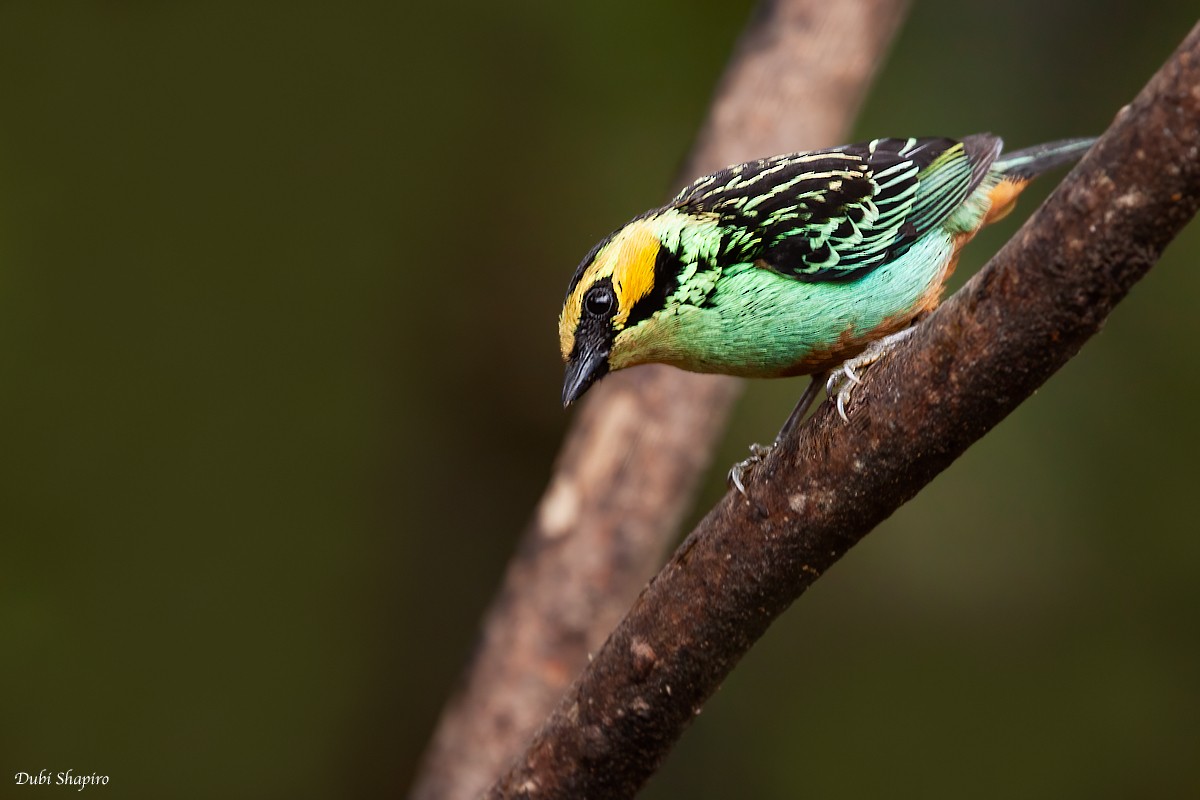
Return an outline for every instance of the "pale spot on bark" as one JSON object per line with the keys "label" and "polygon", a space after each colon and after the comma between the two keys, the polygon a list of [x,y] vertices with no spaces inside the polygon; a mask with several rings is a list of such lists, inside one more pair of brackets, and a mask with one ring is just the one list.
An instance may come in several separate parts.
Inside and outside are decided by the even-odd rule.
{"label": "pale spot on bark", "polygon": [[655,652],[651,646],[641,638],[635,637],[631,643],[631,653],[637,660],[650,663],[654,662],[656,658]]}
{"label": "pale spot on bark", "polygon": [[581,501],[580,494],[573,481],[559,477],[554,481],[542,502],[539,511],[539,527],[546,538],[559,538],[573,529],[577,522]]}
{"label": "pale spot on bark", "polygon": [[1133,190],[1117,197],[1114,201],[1114,205],[1125,209],[1135,208],[1143,204],[1145,200],[1144,195],[1139,191]]}

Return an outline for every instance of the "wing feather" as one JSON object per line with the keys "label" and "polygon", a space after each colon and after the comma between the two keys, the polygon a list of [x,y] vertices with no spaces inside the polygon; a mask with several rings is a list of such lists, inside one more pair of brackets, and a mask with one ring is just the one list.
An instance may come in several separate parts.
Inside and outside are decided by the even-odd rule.
{"label": "wing feather", "polygon": [[723,232],[722,258],[732,261],[751,261],[796,280],[816,282],[844,282],[857,279],[902,254],[923,235],[947,218],[978,186],[1001,148],[999,139],[985,134],[958,141],[938,138],[882,139],[811,153],[783,155],[738,165],[701,179],[683,190],[672,202],[673,207],[691,215],[717,218]]}

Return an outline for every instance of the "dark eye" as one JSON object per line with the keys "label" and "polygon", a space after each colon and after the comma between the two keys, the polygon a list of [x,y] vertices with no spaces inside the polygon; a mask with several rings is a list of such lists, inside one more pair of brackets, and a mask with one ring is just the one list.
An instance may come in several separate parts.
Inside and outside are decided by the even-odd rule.
{"label": "dark eye", "polygon": [[598,317],[606,317],[612,314],[615,304],[615,298],[611,289],[604,287],[597,287],[590,290],[584,297],[583,303],[585,311],[590,315]]}

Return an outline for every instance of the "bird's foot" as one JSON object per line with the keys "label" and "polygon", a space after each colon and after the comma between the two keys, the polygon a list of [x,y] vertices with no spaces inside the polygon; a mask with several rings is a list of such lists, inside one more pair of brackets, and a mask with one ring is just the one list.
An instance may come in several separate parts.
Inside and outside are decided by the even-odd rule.
{"label": "bird's foot", "polygon": [[775,445],[765,446],[754,442],[749,448],[751,454],[749,458],[736,463],[729,471],[727,479],[743,496],[747,496],[742,479],[747,469],[760,463],[771,451]]}
{"label": "bird's foot", "polygon": [[825,387],[827,397],[836,403],[837,411],[844,421],[849,422],[846,409],[853,387],[862,381],[856,371],[861,371],[880,360],[917,329],[913,326],[875,341],[856,357],[847,360],[830,372]]}

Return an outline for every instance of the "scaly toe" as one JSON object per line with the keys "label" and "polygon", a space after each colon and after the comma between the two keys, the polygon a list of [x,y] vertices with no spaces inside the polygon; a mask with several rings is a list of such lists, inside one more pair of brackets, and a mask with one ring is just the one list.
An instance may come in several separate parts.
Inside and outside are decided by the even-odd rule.
{"label": "scaly toe", "polygon": [[753,460],[760,461],[766,458],[774,448],[775,444],[769,445],[764,445],[757,443],[752,443],[749,447]]}
{"label": "scaly toe", "polygon": [[862,381],[856,370],[861,371],[880,360],[905,339],[915,331],[916,327],[911,327],[874,342],[858,356],[847,360],[830,372],[825,388],[827,397],[835,402],[837,411],[844,421],[848,422],[847,407],[853,387]]}

